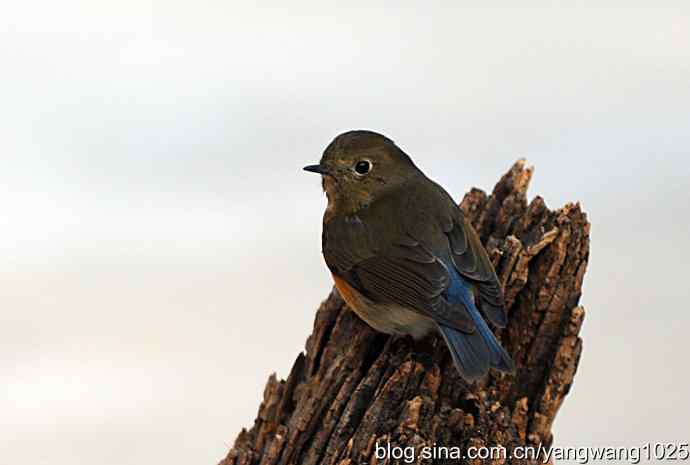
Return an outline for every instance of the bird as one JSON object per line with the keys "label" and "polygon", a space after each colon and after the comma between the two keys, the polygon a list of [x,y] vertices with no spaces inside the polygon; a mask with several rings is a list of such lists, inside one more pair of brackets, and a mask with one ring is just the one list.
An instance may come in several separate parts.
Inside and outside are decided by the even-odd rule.
{"label": "bird", "polygon": [[514,364],[510,356],[497,340],[487,321],[500,328],[507,324],[503,292],[492,264],[478,236],[461,209],[441,186],[427,177],[406,153],[386,136],[369,130],[354,130],[340,134],[326,147],[318,164],[303,167],[305,171],[320,174],[327,201],[322,227],[322,253],[335,285],[346,304],[365,322],[376,330],[394,336],[412,336],[416,341],[437,330],[448,347],[454,363],[461,377],[471,383],[485,376],[491,368],[508,373],[514,372]]}

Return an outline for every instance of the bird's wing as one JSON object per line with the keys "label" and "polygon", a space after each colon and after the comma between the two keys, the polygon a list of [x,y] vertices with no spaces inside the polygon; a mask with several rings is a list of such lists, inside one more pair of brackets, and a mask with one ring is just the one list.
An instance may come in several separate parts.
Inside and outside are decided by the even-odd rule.
{"label": "bird's wing", "polygon": [[475,284],[479,292],[479,302],[481,311],[497,326],[506,327],[507,320],[504,308],[504,299],[502,289],[487,253],[482,245],[478,236],[471,225],[462,215],[462,211],[458,207],[458,212],[444,232],[448,236],[452,261],[455,267],[460,274]]}
{"label": "bird's wing", "polygon": [[[352,286],[369,298],[376,302],[394,303],[408,309],[411,309],[440,323],[468,334],[475,332],[475,326],[467,311],[462,305],[449,303],[445,294],[449,285],[449,276],[446,267],[431,255],[425,255],[421,250],[411,250],[398,256],[375,256],[359,262],[347,273],[343,276]],[[423,261],[418,259],[424,257]]]}
{"label": "bird's wing", "polygon": [[399,228],[407,235],[425,246],[450,266],[454,267],[461,276],[476,286],[479,294],[478,303],[481,310],[491,322],[500,327],[505,327],[507,320],[504,308],[504,299],[502,290],[492,264],[478,236],[462,211],[449,194],[433,182],[418,184],[416,190],[411,190],[404,193],[415,208],[408,208],[403,212],[398,212],[398,219],[403,225]]}
{"label": "bird's wing", "polygon": [[373,230],[362,223],[338,219],[324,226],[323,252],[327,264],[332,273],[344,280],[351,286],[366,297],[377,303],[392,303],[417,312],[436,321],[469,334],[475,330],[474,324],[467,312],[460,304],[455,305],[448,302],[444,295],[449,285],[449,275],[446,265],[442,262],[420,243],[400,230],[393,232],[389,230],[384,244],[380,231]]}

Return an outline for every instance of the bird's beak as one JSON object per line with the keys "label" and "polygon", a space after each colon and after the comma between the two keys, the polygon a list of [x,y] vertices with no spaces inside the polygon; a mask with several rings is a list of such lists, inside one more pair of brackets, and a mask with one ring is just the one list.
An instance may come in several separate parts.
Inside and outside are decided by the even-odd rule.
{"label": "bird's beak", "polygon": [[326,175],[330,174],[329,170],[325,167],[321,165],[317,164],[318,165],[309,165],[302,168],[306,171],[317,173],[322,175]]}

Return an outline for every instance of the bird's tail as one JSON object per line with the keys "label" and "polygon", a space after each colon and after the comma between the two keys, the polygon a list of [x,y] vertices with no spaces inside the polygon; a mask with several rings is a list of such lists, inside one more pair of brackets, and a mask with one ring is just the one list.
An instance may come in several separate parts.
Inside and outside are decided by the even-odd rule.
{"label": "bird's tail", "polygon": [[502,347],[488,327],[486,328],[490,336],[481,330],[468,334],[438,323],[439,330],[450,350],[455,365],[463,378],[470,382],[474,381],[486,374],[491,367],[504,372],[511,372],[515,369],[512,359]]}

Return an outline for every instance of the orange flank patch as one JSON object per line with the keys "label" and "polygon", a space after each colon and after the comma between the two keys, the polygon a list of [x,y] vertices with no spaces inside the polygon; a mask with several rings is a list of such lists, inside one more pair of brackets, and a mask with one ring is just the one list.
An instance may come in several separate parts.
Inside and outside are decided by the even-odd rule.
{"label": "orange flank patch", "polygon": [[344,301],[352,308],[354,303],[358,300],[358,292],[343,279],[339,277],[332,273],[332,275],[335,285]]}

